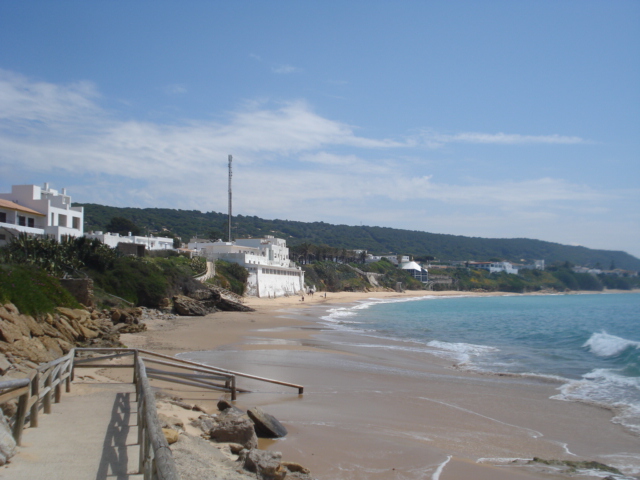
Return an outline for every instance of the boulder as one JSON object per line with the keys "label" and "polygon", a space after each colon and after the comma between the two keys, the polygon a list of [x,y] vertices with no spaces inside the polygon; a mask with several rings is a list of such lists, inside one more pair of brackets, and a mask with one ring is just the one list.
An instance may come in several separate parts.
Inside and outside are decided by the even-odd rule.
{"label": "boulder", "polygon": [[14,439],[10,428],[5,419],[3,414],[0,412],[0,466],[6,464],[9,460],[15,453],[16,443]]}
{"label": "boulder", "polygon": [[63,356],[64,352],[56,339],[49,337],[45,336],[39,338],[39,339],[45,347],[53,356],[58,357]]}
{"label": "boulder", "polygon": [[20,332],[22,336],[30,337],[30,332],[29,328],[19,314],[15,313],[10,313],[6,311],[4,312],[0,312],[0,317],[8,324],[12,324],[17,327]]}
{"label": "boulder", "polygon": [[282,460],[281,465],[289,471],[293,473],[297,473],[310,474],[310,470],[297,463],[293,462],[283,461]]}
{"label": "boulder", "polygon": [[239,460],[245,469],[256,474],[259,479],[266,480],[281,480],[285,478],[287,471],[281,464],[282,453],[278,452],[267,451],[263,450],[254,449],[252,450],[244,450],[240,453]]}
{"label": "boulder", "polygon": [[41,325],[31,316],[27,315],[21,315],[21,318],[25,324],[29,328],[31,336],[42,336],[45,334],[43,329]]}
{"label": "boulder", "polygon": [[14,355],[31,361],[37,364],[44,363],[54,360],[57,357],[48,351],[48,350],[38,338],[23,338],[7,346],[7,350]]}
{"label": "boulder", "polygon": [[179,432],[173,429],[169,428],[162,428],[163,433],[168,444],[170,445],[177,442],[179,438]]}
{"label": "boulder", "polygon": [[273,416],[265,412],[257,406],[248,410],[247,414],[254,423],[257,436],[261,438],[278,438],[286,436],[288,432],[286,428]]}
{"label": "boulder", "polygon": [[210,439],[220,443],[237,443],[241,444],[247,449],[253,449],[257,447],[257,437],[254,428],[254,424],[248,417],[230,414],[228,415],[221,415],[214,424],[209,433]]}
{"label": "boulder", "polygon": [[195,427],[199,428],[208,436],[211,430],[216,426],[217,422],[215,418],[208,415],[202,415],[195,419],[191,420],[190,424]]}
{"label": "boulder", "polygon": [[0,375],[5,375],[6,372],[12,368],[12,364],[7,358],[4,354],[0,353]]}
{"label": "boulder", "polygon": [[245,415],[245,412],[241,410],[232,404],[227,400],[226,399],[222,399],[218,401],[217,406],[220,412],[232,413],[238,415]]}
{"label": "boulder", "polygon": [[22,338],[23,336],[19,328],[14,324],[10,322],[0,319],[0,339],[8,343],[12,343]]}
{"label": "boulder", "polygon": [[174,308],[176,312],[180,315],[185,316],[206,316],[209,312],[202,302],[183,295],[178,295],[173,297]]}

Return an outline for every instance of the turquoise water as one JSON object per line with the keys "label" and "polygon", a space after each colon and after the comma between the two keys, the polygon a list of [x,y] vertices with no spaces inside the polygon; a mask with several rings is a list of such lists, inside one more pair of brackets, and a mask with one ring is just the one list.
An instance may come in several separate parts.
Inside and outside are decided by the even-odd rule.
{"label": "turquoise water", "polygon": [[562,383],[556,399],[591,403],[612,408],[616,415],[614,420],[640,434],[640,293],[625,294],[554,295],[481,297],[424,297],[407,300],[369,300],[350,306],[331,309],[322,319],[335,328],[359,332],[370,337],[389,338],[406,342],[406,350],[421,351],[451,360],[460,367],[491,372],[554,377]]}

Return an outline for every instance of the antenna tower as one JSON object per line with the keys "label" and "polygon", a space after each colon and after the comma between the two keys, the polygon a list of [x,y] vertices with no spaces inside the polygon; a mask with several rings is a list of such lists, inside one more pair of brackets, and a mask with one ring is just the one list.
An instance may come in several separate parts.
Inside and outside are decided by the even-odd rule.
{"label": "antenna tower", "polygon": [[232,240],[232,155],[228,155],[229,180],[228,191],[228,241],[231,242]]}

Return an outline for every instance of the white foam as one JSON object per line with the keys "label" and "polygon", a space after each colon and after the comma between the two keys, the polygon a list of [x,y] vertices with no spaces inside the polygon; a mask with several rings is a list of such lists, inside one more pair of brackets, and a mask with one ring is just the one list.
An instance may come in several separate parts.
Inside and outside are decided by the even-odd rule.
{"label": "white foam", "polygon": [[444,468],[448,463],[451,459],[452,457],[450,454],[445,461],[441,464],[438,467],[432,476],[432,480],[439,480],[441,474]]}
{"label": "white foam", "polygon": [[604,331],[592,334],[583,346],[584,348],[588,347],[590,352],[597,356],[606,358],[616,356],[620,354],[629,348],[640,349],[640,342],[624,339],[624,338],[608,334]]}
{"label": "white foam", "polygon": [[620,375],[611,369],[596,369],[584,375],[582,379],[569,381],[559,388],[561,393],[550,398],[567,401],[577,401],[611,409],[614,413],[613,422],[624,426],[636,434],[640,434],[640,377],[628,377]]}

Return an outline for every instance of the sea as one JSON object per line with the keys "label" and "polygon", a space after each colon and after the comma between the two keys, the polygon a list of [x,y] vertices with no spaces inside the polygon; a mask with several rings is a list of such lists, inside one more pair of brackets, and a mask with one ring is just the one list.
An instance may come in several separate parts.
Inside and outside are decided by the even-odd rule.
{"label": "sea", "polygon": [[[361,345],[376,348],[392,348],[426,353],[452,361],[458,368],[500,374],[541,377],[551,379],[559,384],[555,400],[582,402],[611,409],[614,413],[613,421],[640,435],[640,293],[602,294],[475,296],[432,296],[397,299],[370,299],[351,305],[331,308],[322,317],[322,322],[330,328],[360,334],[368,339]],[[375,339],[387,339],[395,342],[376,342]]]}

